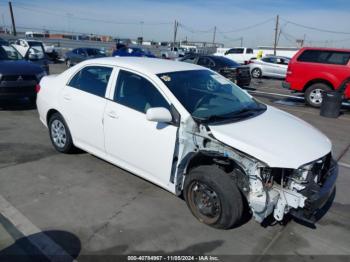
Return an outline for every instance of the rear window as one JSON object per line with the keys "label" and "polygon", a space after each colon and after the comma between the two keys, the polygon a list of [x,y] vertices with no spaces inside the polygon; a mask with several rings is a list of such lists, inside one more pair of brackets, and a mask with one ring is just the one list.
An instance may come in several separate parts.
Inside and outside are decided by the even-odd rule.
{"label": "rear window", "polygon": [[244,53],[244,49],[242,48],[234,48],[229,50],[228,49],[227,54],[243,54]]}
{"label": "rear window", "polygon": [[345,65],[349,62],[350,56],[350,52],[333,51],[329,51],[325,50],[326,51],[320,50],[306,50],[299,56],[297,60],[301,62],[306,62],[321,63],[330,64]]}

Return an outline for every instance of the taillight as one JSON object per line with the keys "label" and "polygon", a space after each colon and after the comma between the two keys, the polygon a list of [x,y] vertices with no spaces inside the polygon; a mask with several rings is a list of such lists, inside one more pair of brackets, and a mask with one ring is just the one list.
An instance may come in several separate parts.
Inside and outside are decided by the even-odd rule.
{"label": "taillight", "polygon": [[36,84],[35,88],[35,92],[38,93],[39,93],[39,92],[41,88],[42,87],[38,84]]}

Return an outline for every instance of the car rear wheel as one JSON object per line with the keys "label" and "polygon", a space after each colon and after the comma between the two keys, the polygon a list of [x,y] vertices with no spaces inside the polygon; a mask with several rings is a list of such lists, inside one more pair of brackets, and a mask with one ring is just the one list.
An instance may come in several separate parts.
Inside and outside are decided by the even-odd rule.
{"label": "car rear wheel", "polygon": [[322,98],[323,92],[331,90],[331,89],[328,85],[321,83],[316,83],[307,88],[305,92],[305,100],[307,104],[313,107],[315,107],[317,108],[321,106],[322,102]]}
{"label": "car rear wheel", "polygon": [[261,78],[262,74],[262,73],[261,69],[257,68],[254,68],[251,73],[252,77],[255,78]]}
{"label": "car rear wheel", "polygon": [[197,167],[191,170],[185,180],[184,191],[184,196],[187,204],[192,213],[200,222],[216,228],[229,229],[241,221],[243,213],[243,202],[241,193],[232,177],[217,166],[213,165],[209,166],[203,166]]}
{"label": "car rear wheel", "polygon": [[54,113],[50,118],[48,125],[49,127],[49,132],[51,141],[54,147],[58,152],[63,153],[71,153],[73,152],[75,148],[73,144],[72,138],[68,127],[62,116],[58,113]]}

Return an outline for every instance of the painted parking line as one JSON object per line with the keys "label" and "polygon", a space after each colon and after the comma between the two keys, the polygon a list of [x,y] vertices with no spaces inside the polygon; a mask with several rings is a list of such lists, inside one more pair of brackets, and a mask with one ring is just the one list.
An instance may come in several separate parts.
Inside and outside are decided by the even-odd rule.
{"label": "painted parking line", "polygon": [[338,165],[343,167],[350,168],[350,164],[349,164],[342,162],[338,162]]}
{"label": "painted parking line", "polygon": [[[25,236],[30,243],[34,246],[46,257],[52,262],[73,261],[77,262],[63,249],[54,241],[50,238],[37,227],[26,217],[6,200],[5,198],[0,195],[0,213],[10,222],[14,225],[19,232]],[[39,234],[41,236],[33,238],[30,236],[35,234]]]}
{"label": "painted parking line", "polygon": [[297,96],[290,95],[277,93],[270,92],[256,91],[248,91],[249,93],[264,94],[278,96],[284,97],[293,98],[301,100],[304,100],[304,98]]}
{"label": "painted parking line", "polygon": [[[271,92],[258,91],[248,90],[248,92],[254,94],[254,93],[257,94],[264,94],[268,95],[279,96],[284,97],[291,98],[303,101],[306,100],[303,97],[291,95],[285,94],[283,94]],[[343,102],[342,105],[345,106],[350,106],[350,103],[348,102]]]}

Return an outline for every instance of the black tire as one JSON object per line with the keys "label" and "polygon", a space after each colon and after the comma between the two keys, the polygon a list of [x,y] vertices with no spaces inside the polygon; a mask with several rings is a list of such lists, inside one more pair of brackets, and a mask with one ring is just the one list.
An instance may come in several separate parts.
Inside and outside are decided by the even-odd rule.
{"label": "black tire", "polygon": [[[184,185],[184,197],[189,208],[194,216],[201,222],[215,228],[224,229],[228,229],[238,224],[242,219],[244,207],[242,196],[234,180],[231,176],[215,165],[211,165],[209,166],[201,166],[193,168],[186,177]],[[200,203],[197,202],[199,193],[202,197]],[[204,190],[207,194],[201,194]],[[205,185],[204,189],[201,185]]]}
{"label": "black tire", "polygon": [[251,72],[252,79],[253,78],[261,78],[262,76],[262,72],[260,68],[254,68]]}
{"label": "black tire", "polygon": [[311,106],[317,108],[321,107],[322,101],[322,92],[331,90],[331,87],[326,84],[322,83],[316,83],[314,84],[313,84],[309,87],[306,90],[304,95],[306,103]]}
{"label": "black tire", "polygon": [[[75,152],[75,148],[72,139],[71,134],[67,125],[65,121],[62,116],[58,113],[54,113],[50,118],[48,124],[50,138],[53,145],[56,150],[61,153],[66,153],[66,154]],[[57,130],[58,126],[62,126],[64,129],[64,137],[62,134],[60,138],[56,137],[54,129]],[[61,130],[63,129],[58,128]],[[60,125],[57,124],[60,123]]]}
{"label": "black tire", "polygon": [[67,58],[66,63],[67,68],[73,67],[72,66],[72,64],[70,59],[68,59]]}

